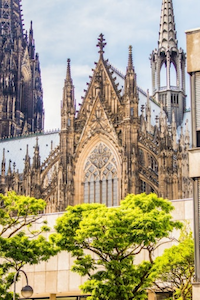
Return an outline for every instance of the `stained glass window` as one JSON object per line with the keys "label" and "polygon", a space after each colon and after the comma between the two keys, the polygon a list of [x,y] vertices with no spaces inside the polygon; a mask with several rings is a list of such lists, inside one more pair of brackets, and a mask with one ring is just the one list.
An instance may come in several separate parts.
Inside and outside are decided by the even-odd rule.
{"label": "stained glass window", "polygon": [[118,206],[118,186],[117,169],[117,165],[116,160],[113,154],[109,148],[104,144],[100,142],[93,150],[88,157],[84,169],[84,203],[102,203],[108,206]]}

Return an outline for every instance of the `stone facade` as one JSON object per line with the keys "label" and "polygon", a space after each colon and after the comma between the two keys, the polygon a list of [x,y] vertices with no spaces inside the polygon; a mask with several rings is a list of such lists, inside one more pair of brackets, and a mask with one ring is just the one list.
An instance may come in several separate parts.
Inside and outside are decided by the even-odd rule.
{"label": "stone facade", "polygon": [[[191,181],[188,176],[188,148],[190,143],[189,124],[185,121],[184,100],[185,95],[184,84],[184,67],[185,55],[177,49],[172,1],[163,0],[162,7],[159,42],[159,55],[153,52],[151,60],[152,74],[155,78],[155,69],[160,65],[156,72],[158,75],[162,65],[167,64],[167,93],[175,90],[178,94],[178,106],[171,102],[172,96],[168,102],[159,100],[163,92],[159,84],[156,91],[152,97],[137,86],[136,75],[132,57],[132,49],[130,45],[125,76],[113,67],[108,60],[103,57],[106,44],[103,34],[98,37],[99,58],[89,82],[78,113],[76,111],[74,88],[71,72],[70,58],[67,63],[67,72],[63,90],[63,97],[61,111],[61,129],[59,134],[60,142],[52,147],[46,159],[41,161],[41,154],[43,150],[40,145],[45,135],[37,135],[32,162],[29,153],[31,147],[27,146],[23,160],[14,161],[9,155],[5,140],[0,142],[0,148],[2,148],[2,163],[0,181],[0,191],[4,193],[10,190],[14,190],[18,193],[42,198],[46,200],[47,204],[46,212],[63,211],[67,206],[85,202],[104,203],[109,206],[119,205],[120,200],[129,193],[154,192],[160,196],[171,199],[177,199],[190,197],[192,193]],[[170,66],[176,64],[177,74],[177,86],[172,88],[170,84]],[[34,49],[32,45],[26,50],[28,58]],[[32,44],[32,28],[28,42]],[[180,125],[184,123],[184,130]],[[20,144],[24,144],[23,137]],[[9,158],[9,165],[5,164]],[[119,88],[122,83],[123,89]],[[180,65],[181,71],[177,69]],[[16,170],[22,168],[21,172]]]}
{"label": "stone facade", "polygon": [[24,34],[22,20],[20,0],[0,0],[0,23],[1,27],[0,32],[0,138],[20,135],[30,132],[35,132],[43,130],[43,121],[44,117],[43,104],[43,96],[41,80],[39,57],[38,53],[35,54],[35,47],[34,43],[32,21],[30,26],[29,35]]}

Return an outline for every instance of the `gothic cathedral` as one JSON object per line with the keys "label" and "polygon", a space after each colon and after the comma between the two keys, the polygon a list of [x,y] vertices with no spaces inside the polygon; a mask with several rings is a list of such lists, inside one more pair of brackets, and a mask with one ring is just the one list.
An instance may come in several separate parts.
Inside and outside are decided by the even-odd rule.
{"label": "gothic cathedral", "polygon": [[0,32],[0,137],[15,136],[25,134],[28,132],[42,131],[43,127],[43,97],[40,72],[39,56],[35,51],[32,23],[30,27],[29,36],[23,32],[22,18],[21,13],[21,5],[19,0],[0,0],[0,23],[1,27]]}
{"label": "gothic cathedral", "polygon": [[[158,47],[151,53],[152,83],[153,95],[151,96],[137,85],[136,76],[132,56],[132,47],[129,45],[126,74],[124,75],[113,67],[105,58],[106,44],[103,33],[99,35],[98,41],[99,57],[87,88],[80,108],[77,115],[76,110],[70,58],[67,62],[67,73],[63,90],[63,97],[61,111],[61,131],[50,134],[38,133],[43,127],[43,116],[42,93],[38,55],[34,51],[32,23],[29,36],[23,34],[21,24],[20,13],[15,17],[15,8],[20,9],[20,1],[2,0],[1,5],[1,22],[2,26],[1,41],[1,68],[0,123],[0,135],[5,138],[0,143],[2,163],[0,181],[0,190],[4,193],[10,190],[14,190],[18,193],[44,198],[47,203],[46,212],[62,211],[69,205],[73,205],[81,203],[103,203],[109,206],[116,206],[129,193],[154,192],[160,196],[170,199],[177,199],[190,197],[192,192],[191,184],[188,174],[188,148],[190,143],[189,126],[185,109],[185,54],[183,50],[178,48],[176,35],[172,0],[162,0],[162,6]],[[18,149],[19,134],[21,133],[19,154],[14,161],[12,153],[12,148]],[[171,72],[174,67],[176,76],[175,84],[171,82]],[[161,83],[161,71],[164,67],[166,71],[166,79]],[[119,82],[123,82],[123,88],[119,89]],[[31,136],[24,134],[28,132],[36,133]],[[52,145],[45,157],[48,145]],[[31,150],[33,154],[32,161],[30,155]],[[10,31],[16,34],[10,36]],[[23,152],[24,156],[19,155]]]}

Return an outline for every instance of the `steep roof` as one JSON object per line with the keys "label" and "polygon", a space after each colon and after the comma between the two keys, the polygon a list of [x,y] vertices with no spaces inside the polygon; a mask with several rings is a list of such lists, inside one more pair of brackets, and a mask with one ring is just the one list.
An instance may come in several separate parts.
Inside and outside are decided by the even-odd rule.
{"label": "steep roof", "polygon": [[11,161],[11,166],[15,165],[15,170],[22,174],[24,168],[25,158],[27,150],[27,144],[28,146],[28,153],[31,158],[31,165],[32,163],[32,159],[34,155],[34,151],[36,144],[36,139],[38,136],[38,141],[40,160],[42,164],[45,159],[49,156],[50,152],[56,148],[59,144],[59,131],[56,132],[51,132],[44,134],[37,134],[29,135],[22,137],[7,139],[0,141],[0,163],[2,162],[3,156],[3,152],[5,152],[6,169],[6,173],[9,165],[9,161]]}

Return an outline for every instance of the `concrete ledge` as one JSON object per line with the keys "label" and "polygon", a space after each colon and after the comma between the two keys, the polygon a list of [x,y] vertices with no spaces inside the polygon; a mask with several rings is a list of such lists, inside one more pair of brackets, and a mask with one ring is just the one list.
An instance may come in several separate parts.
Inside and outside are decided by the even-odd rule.
{"label": "concrete ledge", "polygon": [[200,282],[193,282],[192,287],[192,299],[195,300],[199,300],[200,298]]}

